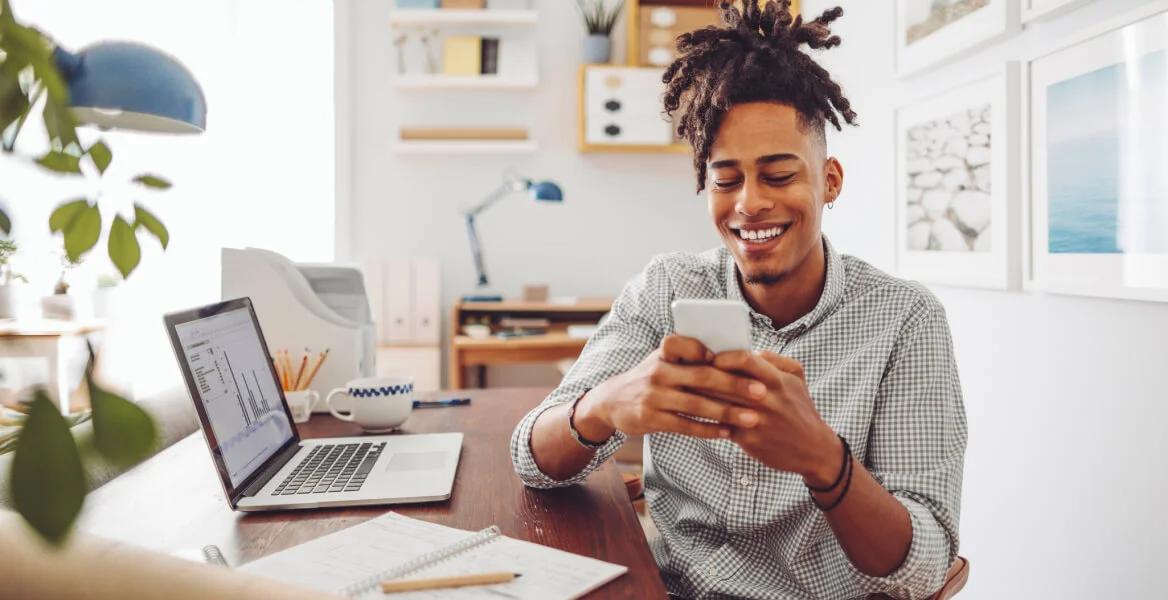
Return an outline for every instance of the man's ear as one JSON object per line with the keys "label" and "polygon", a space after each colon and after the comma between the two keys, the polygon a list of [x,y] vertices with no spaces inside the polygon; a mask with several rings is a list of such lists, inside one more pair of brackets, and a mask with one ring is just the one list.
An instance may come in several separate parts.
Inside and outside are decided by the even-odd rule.
{"label": "man's ear", "polygon": [[842,190],[844,175],[843,167],[839,161],[834,157],[830,157],[825,161],[824,170],[824,199],[825,203],[831,203],[837,200]]}

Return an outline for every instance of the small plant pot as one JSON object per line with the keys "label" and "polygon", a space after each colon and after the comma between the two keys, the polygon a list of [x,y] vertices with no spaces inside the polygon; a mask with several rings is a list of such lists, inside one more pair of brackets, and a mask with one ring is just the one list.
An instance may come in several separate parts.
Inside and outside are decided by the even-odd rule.
{"label": "small plant pot", "polygon": [[583,45],[584,62],[590,64],[602,64],[610,62],[611,54],[611,39],[609,36],[600,34],[593,34],[585,38]]}

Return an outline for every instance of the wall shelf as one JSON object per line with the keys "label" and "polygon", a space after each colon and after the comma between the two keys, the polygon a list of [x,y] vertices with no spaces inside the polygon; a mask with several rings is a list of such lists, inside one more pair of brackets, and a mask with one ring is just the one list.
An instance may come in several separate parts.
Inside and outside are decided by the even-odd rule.
{"label": "wall shelf", "polygon": [[511,154],[532,153],[537,150],[537,143],[532,140],[398,140],[394,147],[394,151],[399,154],[429,154],[433,155],[444,154],[452,155],[459,154]]}
{"label": "wall shelf", "polygon": [[405,74],[396,76],[393,80],[394,87],[405,89],[528,89],[535,88],[538,84],[538,80],[535,76],[524,78],[487,75],[454,76],[435,74]]}
{"label": "wall shelf", "polygon": [[592,144],[582,143],[578,145],[579,152],[615,152],[646,153],[689,154],[691,151],[690,145],[683,143],[677,143],[666,145],[600,144]]}
{"label": "wall shelf", "polygon": [[535,25],[538,21],[538,12],[533,10],[485,10],[463,9],[399,9],[391,12],[390,23],[404,25],[420,24],[443,25],[493,25],[526,26]]}

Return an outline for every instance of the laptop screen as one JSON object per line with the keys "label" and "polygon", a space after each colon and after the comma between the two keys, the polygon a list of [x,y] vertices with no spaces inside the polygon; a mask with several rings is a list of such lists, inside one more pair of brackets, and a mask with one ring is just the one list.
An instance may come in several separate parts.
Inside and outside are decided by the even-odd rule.
{"label": "laptop screen", "polygon": [[238,305],[227,310],[177,324],[174,329],[193,389],[191,394],[200,406],[205,429],[209,424],[212,450],[222,457],[223,468],[232,488],[240,485],[293,438],[294,434],[272,366],[257,326],[247,305]]}

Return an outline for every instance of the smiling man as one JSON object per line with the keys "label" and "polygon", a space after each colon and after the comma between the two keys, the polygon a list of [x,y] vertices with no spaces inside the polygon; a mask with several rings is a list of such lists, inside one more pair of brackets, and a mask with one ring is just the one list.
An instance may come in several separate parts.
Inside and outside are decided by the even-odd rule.
{"label": "smiling man", "polygon": [[[843,13],[838,7],[809,22],[792,19],[787,4],[744,0],[742,12],[723,1],[724,27],[699,30],[679,37],[680,58],[666,71],[665,108],[679,116],[679,133],[692,145],[699,190],[707,190],[710,214],[725,246],[702,254],[676,253],[657,257],[626,287],[562,384],[515,428],[511,450],[516,470],[529,487],[567,486],[585,478],[632,434],[646,434],[646,499],[661,536],[652,547],[668,591],[677,597],[696,598],[852,599],[879,592],[907,600],[935,593],[956,556],[966,425],[961,389],[944,309],[924,287],[891,277],[856,258],[839,254],[821,233],[823,210],[838,200],[845,176],[840,162],[826,154],[825,125],[856,119],[838,84],[799,47],[829,48],[841,43],[828,26]],[[678,298],[734,299],[747,303],[752,315],[752,350],[711,355],[699,342],[674,335],[670,304]]]}

